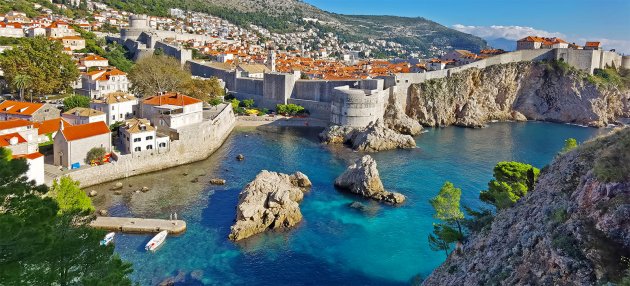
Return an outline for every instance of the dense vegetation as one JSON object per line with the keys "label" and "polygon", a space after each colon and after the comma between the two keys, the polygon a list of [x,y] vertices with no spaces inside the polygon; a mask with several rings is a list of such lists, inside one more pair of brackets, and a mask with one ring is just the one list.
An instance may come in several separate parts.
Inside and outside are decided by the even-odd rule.
{"label": "dense vegetation", "polygon": [[150,96],[162,92],[180,92],[208,103],[212,98],[224,96],[224,90],[221,86],[219,80],[215,78],[209,79],[192,78],[192,74],[189,70],[182,67],[179,61],[174,58],[163,55],[154,55],[139,60],[129,73],[129,78],[135,92],[145,96]]}
{"label": "dense vegetation", "polygon": [[88,227],[90,213],[93,209],[86,195],[69,178],[56,183],[53,193],[44,185],[37,185],[32,181],[28,181],[25,176],[28,169],[27,161],[20,159],[13,160],[9,150],[0,148],[0,234],[0,280],[3,285],[132,285],[127,275],[132,272],[131,265],[123,262],[114,252],[114,246],[99,247],[99,242],[106,232]]}
{"label": "dense vegetation", "polygon": [[[64,92],[70,90],[74,82],[79,76],[79,72],[74,62],[70,56],[63,52],[63,47],[61,43],[57,41],[51,41],[43,37],[37,37],[33,38],[22,38],[19,42],[20,47],[8,50],[0,55],[0,67],[4,72],[5,79],[12,91],[28,90],[36,95],[40,95]],[[15,81],[16,77],[28,77],[27,85],[18,86],[20,81]]]}
{"label": "dense vegetation", "polygon": [[[492,222],[494,215],[492,211],[488,209],[475,210],[465,206],[460,206],[461,190],[449,182],[445,182],[437,196],[429,200],[435,212],[434,217],[441,222],[434,224],[433,233],[429,235],[428,239],[431,249],[437,251],[445,251],[447,255],[453,243],[463,243],[468,232],[480,232]],[[540,171],[530,165],[518,162],[499,162],[494,169],[494,179],[489,182],[489,189],[480,193],[480,200],[495,206],[498,212],[511,206],[519,199],[533,189]]]}
{"label": "dense vegetation", "polygon": [[93,53],[108,59],[110,65],[115,67],[124,72],[129,72],[132,68],[134,64],[130,59],[130,53],[125,47],[116,43],[105,43],[105,40],[101,38],[97,38],[95,34],[80,28],[74,25],[74,29],[79,32],[86,42],[86,48],[77,52]]}
{"label": "dense vegetation", "polygon": [[64,112],[70,110],[74,108],[79,107],[89,108],[90,102],[90,98],[85,96],[79,95],[75,95],[64,98],[63,103],[63,108]]}

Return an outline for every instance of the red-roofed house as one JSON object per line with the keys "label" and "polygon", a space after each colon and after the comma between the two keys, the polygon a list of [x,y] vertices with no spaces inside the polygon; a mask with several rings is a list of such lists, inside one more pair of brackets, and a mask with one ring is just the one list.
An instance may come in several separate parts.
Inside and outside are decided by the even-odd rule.
{"label": "red-roofed house", "polygon": [[111,138],[111,133],[107,125],[102,121],[97,122],[72,126],[66,126],[61,122],[60,128],[54,138],[54,151],[53,156],[55,165],[62,166],[70,169],[79,167],[86,164],[87,153],[94,148],[104,148],[108,154],[112,150]]}
{"label": "red-roofed house", "polygon": [[55,38],[62,38],[68,36],[75,36],[79,34],[67,23],[63,21],[56,21],[49,25],[46,29],[46,34],[48,37]]}
{"label": "red-roofed house", "polygon": [[[32,124],[28,125],[18,127],[8,128],[0,126],[0,128],[6,128],[0,130],[0,147],[8,148],[12,150],[13,155],[28,154],[38,152],[37,131]],[[22,122],[28,122],[27,120]]]}
{"label": "red-roofed house", "polygon": [[26,160],[29,167],[28,172],[27,170],[26,177],[30,180],[35,181],[36,185],[40,185],[45,183],[44,160],[44,155],[38,152],[33,152],[35,153],[15,155],[13,152],[13,159],[22,159]]}
{"label": "red-roofed house", "polygon": [[5,37],[20,38],[25,36],[25,33],[21,24],[19,23],[10,23],[0,22],[0,36]]}
{"label": "red-roofed house", "polygon": [[599,42],[586,42],[586,43],[583,49],[588,50],[600,50],[601,48],[601,43]]}
{"label": "red-roofed house", "polygon": [[550,38],[534,36],[529,36],[524,38],[517,41],[517,50],[532,49],[541,49],[562,48],[568,48],[569,46],[568,42],[556,37]]}
{"label": "red-roofed house", "polygon": [[47,120],[42,122],[38,122],[34,123],[34,127],[37,128],[37,133],[39,138],[37,142],[42,143],[48,142],[53,140],[59,129],[62,120],[64,122],[64,126],[71,126],[73,125],[62,118],[57,118],[55,119]]}
{"label": "red-roofed house", "polygon": [[49,104],[35,103],[16,101],[7,100],[0,103],[0,121],[14,119],[22,119],[35,122],[43,121],[60,117],[60,110]]}
{"label": "red-roofed house", "polygon": [[109,65],[108,61],[106,58],[96,55],[88,55],[80,59],[80,64],[86,67],[86,68],[97,67],[108,67]]}
{"label": "red-roofed house", "polygon": [[109,68],[111,69],[98,70],[82,74],[81,79],[81,88],[75,91],[80,94],[91,97],[92,99],[101,97],[107,94],[115,92],[128,92],[129,83],[127,78],[127,74],[115,68]]}
{"label": "red-roofed house", "polygon": [[142,101],[140,108],[141,117],[149,119],[153,125],[177,129],[184,126],[202,122],[203,120],[203,101],[178,93],[173,92],[149,97]]}

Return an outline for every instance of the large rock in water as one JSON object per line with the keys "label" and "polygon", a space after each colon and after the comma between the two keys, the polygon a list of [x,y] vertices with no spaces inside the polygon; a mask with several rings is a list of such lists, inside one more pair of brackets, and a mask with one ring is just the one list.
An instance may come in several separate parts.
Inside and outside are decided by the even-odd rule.
{"label": "large rock in water", "polygon": [[329,127],[322,132],[319,136],[322,141],[329,144],[342,143],[350,145],[354,150],[368,152],[375,152],[387,150],[413,148],[417,146],[412,136],[400,134],[396,131],[385,126],[382,120],[380,119],[363,129],[350,127],[334,126]]}
{"label": "large rock in water", "polygon": [[239,195],[239,200],[236,215],[236,222],[231,228],[229,239],[237,241],[265,231],[269,229],[278,229],[289,228],[299,223],[302,219],[302,215],[298,204],[303,198],[304,193],[311,187],[311,183],[307,176],[299,172],[290,175],[262,170],[253,181],[246,185]]}
{"label": "large rock in water", "polygon": [[376,162],[370,155],[365,155],[347,168],[345,172],[340,175],[335,181],[335,185],[337,187],[368,198],[392,204],[400,204],[404,202],[405,196],[399,193],[385,191],[378,172]]}

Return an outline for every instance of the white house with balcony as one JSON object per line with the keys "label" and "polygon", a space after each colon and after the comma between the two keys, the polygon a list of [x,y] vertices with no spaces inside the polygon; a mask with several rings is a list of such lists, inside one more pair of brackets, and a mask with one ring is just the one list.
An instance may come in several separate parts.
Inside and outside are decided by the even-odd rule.
{"label": "white house with balcony", "polygon": [[123,149],[122,151],[128,154],[132,154],[145,151],[160,150],[168,150],[170,141],[168,136],[159,136],[156,127],[151,125],[149,120],[142,118],[134,118],[125,121],[124,125],[120,126],[120,136]]}
{"label": "white house with balcony", "polygon": [[129,82],[126,73],[114,68],[110,68],[108,69],[98,70],[85,73],[81,75],[81,88],[77,89],[76,92],[82,95],[87,96],[93,99],[105,96],[107,94],[114,92],[128,92]]}
{"label": "white house with balcony", "polygon": [[143,100],[140,106],[141,117],[149,119],[152,124],[158,127],[164,127],[173,129],[177,129],[181,127],[198,123],[203,121],[203,101],[182,94],[173,92],[149,97]]}
{"label": "white house with balcony", "polygon": [[90,103],[90,108],[106,113],[106,121],[108,125],[136,117],[138,103],[138,99],[132,95],[124,92],[113,92],[105,95],[94,100]]}

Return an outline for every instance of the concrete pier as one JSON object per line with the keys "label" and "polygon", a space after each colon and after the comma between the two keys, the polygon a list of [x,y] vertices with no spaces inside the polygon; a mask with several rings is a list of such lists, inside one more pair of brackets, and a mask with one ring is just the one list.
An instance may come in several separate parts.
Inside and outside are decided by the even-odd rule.
{"label": "concrete pier", "polygon": [[136,233],[157,233],[164,230],[167,230],[169,234],[176,234],[184,232],[186,229],[186,222],[182,220],[173,220],[151,219],[136,218],[114,217],[98,217],[90,223],[90,226],[94,228],[114,231]]}

